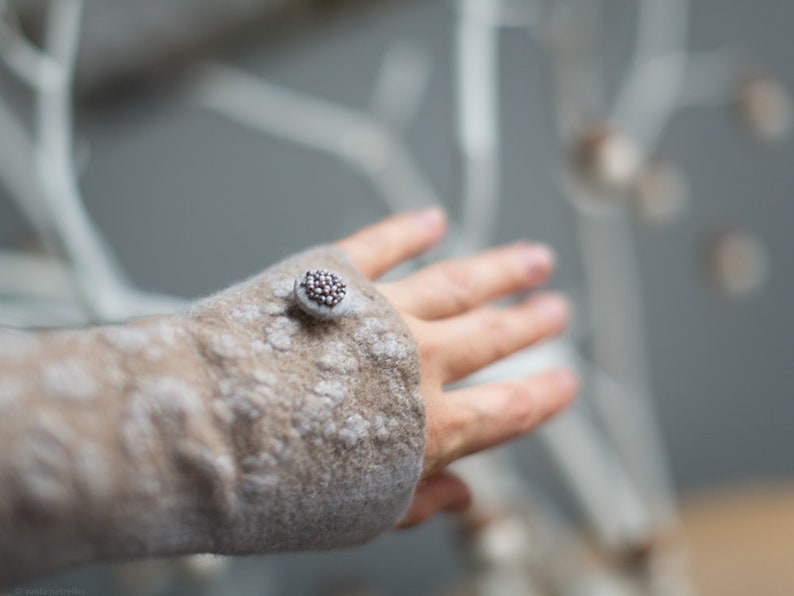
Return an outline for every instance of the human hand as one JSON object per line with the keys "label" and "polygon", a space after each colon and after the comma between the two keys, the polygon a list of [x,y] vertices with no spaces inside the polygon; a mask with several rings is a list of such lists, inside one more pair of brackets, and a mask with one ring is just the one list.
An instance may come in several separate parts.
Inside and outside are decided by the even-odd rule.
{"label": "human hand", "polygon": [[[518,305],[505,308],[488,307],[488,301],[537,287],[546,280],[553,266],[554,257],[547,247],[522,241],[465,258],[437,263],[395,282],[379,284],[378,288],[405,321],[418,344],[422,377],[420,388],[427,414],[427,439],[422,478],[400,527],[414,526],[440,511],[459,511],[468,507],[471,493],[462,481],[443,469],[458,458],[498,445],[527,432],[570,403],[577,390],[577,380],[569,370],[552,370],[530,377],[444,392],[444,386],[508,355],[560,332],[569,318],[566,299],[555,293],[534,294]],[[337,243],[370,279],[375,279],[396,265],[425,251],[443,237],[446,222],[442,210],[432,209],[421,212],[402,214],[368,227]]]}

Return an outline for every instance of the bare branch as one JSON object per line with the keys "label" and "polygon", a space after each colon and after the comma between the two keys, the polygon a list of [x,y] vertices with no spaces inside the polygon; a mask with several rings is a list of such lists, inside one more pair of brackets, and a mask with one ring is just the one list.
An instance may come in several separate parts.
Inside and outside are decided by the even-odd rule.
{"label": "bare branch", "polygon": [[187,85],[187,94],[195,101],[245,125],[336,156],[371,179],[390,211],[396,212],[441,203],[431,186],[414,162],[401,139],[392,131],[372,116],[288,90],[225,65],[206,63],[193,71]]}
{"label": "bare branch", "polygon": [[499,160],[498,77],[498,32],[495,16],[487,18],[498,6],[490,0],[465,0],[462,4],[457,21],[455,56],[456,60],[457,138],[461,154],[463,173],[463,210],[459,252],[470,252],[483,248],[492,241],[499,207],[501,189]]}

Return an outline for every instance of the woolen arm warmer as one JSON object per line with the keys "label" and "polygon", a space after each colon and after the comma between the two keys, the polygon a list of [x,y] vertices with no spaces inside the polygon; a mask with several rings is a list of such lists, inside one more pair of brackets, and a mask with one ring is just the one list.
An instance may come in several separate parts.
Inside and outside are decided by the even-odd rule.
{"label": "woolen arm warmer", "polygon": [[[87,561],[200,552],[235,554],[339,547],[364,542],[393,527],[405,512],[420,474],[425,443],[425,424],[416,345],[401,318],[340,250],[325,247],[302,253],[247,281],[191,305],[180,314],[138,320],[127,324],[74,331],[0,334],[0,586]],[[294,304],[293,287],[296,276],[317,267],[333,270],[349,285],[337,318],[329,320],[310,316]]]}

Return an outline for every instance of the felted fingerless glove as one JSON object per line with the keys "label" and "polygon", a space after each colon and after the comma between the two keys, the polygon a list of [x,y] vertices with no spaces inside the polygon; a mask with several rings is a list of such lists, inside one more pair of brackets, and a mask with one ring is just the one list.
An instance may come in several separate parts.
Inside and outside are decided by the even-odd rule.
{"label": "felted fingerless glove", "polygon": [[362,543],[393,527],[405,512],[420,474],[425,444],[425,416],[419,387],[419,365],[416,345],[402,319],[342,252],[334,248],[319,248],[297,255],[236,286],[192,304],[179,314],[84,330],[41,333],[0,332],[0,587],[85,561],[202,552],[233,554],[332,548]]}

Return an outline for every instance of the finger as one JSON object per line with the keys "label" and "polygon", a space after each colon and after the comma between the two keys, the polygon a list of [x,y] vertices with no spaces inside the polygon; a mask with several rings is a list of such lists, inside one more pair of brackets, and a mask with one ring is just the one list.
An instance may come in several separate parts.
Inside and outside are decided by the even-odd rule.
{"label": "finger", "polygon": [[500,444],[527,432],[566,406],[574,397],[578,389],[578,381],[571,371],[560,369],[545,372],[526,379],[506,381],[458,390],[444,394],[442,399],[434,402],[428,416],[428,445],[425,463],[426,473],[431,474],[459,458]]}
{"label": "finger", "polygon": [[398,307],[420,318],[428,320],[446,317],[467,311],[490,300],[539,285],[548,278],[554,263],[554,255],[547,246],[521,242],[513,245],[490,250],[469,258],[447,261],[430,266],[401,281],[390,285],[390,297]]}
{"label": "finger", "polygon": [[398,524],[397,528],[408,528],[419,524],[436,514],[443,511],[450,512],[464,511],[470,506],[471,500],[470,490],[462,480],[447,472],[442,471],[435,474],[422,481],[417,488],[409,508],[402,521]]}
{"label": "finger", "polygon": [[406,213],[391,217],[369,227],[365,228],[338,242],[336,246],[344,250],[367,276],[373,279],[378,277],[394,266],[425,251],[443,236],[445,229],[445,216],[442,210],[434,207],[416,212]]}
{"label": "finger", "polygon": [[534,296],[520,305],[503,309],[484,307],[460,316],[425,324],[420,333],[425,352],[440,372],[442,383],[447,383],[463,377],[478,370],[486,365],[560,332],[567,322],[569,309],[566,299],[557,294],[543,294]]}

